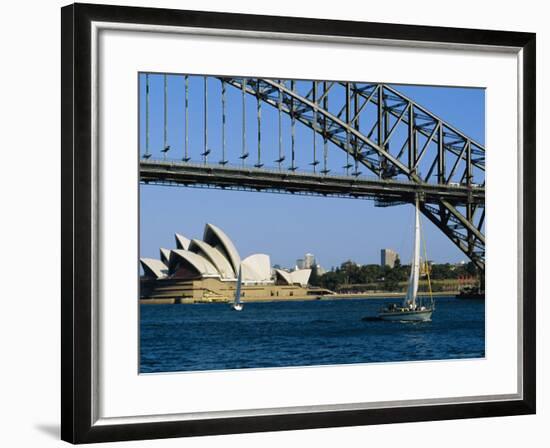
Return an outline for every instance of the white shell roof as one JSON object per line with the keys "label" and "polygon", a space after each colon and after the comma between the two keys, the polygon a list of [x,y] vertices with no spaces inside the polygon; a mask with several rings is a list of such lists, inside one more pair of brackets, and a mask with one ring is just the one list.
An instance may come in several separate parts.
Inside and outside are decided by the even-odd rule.
{"label": "white shell roof", "polygon": [[300,284],[302,286],[307,286],[311,273],[312,269],[300,269],[298,270],[292,271],[291,274],[292,282]]}
{"label": "white shell roof", "polygon": [[141,258],[140,261],[146,275],[153,276],[156,278],[163,278],[167,276],[168,272],[168,268],[162,261],[155,259],[145,258]]}
{"label": "white shell roof", "polygon": [[238,272],[240,264],[240,257],[238,252],[230,238],[220,229],[212,224],[207,223],[204,230],[203,240],[207,243],[221,252],[230,262],[234,272]]}
{"label": "white shell roof", "polygon": [[200,275],[205,276],[215,276],[219,277],[220,275],[218,271],[215,266],[202,256],[190,251],[181,249],[171,250],[170,266],[176,263],[177,258],[180,258],[184,260],[194,267],[198,271]]}
{"label": "white shell roof", "polygon": [[271,268],[270,257],[265,254],[253,254],[241,261],[242,271],[242,277],[243,281],[262,282],[266,282],[271,280]]}
{"label": "white shell roof", "polygon": [[212,263],[223,279],[235,279],[236,276],[231,264],[219,250],[204,242],[199,240],[193,239],[189,246],[189,250],[202,256]]}
{"label": "white shell roof", "polygon": [[189,249],[190,241],[189,239],[181,235],[176,233],[175,235],[176,245],[178,249],[188,250]]}
{"label": "white shell roof", "polygon": [[170,250],[165,248],[160,248],[160,258],[163,263],[167,265],[169,264],[170,254]]}
{"label": "white shell roof", "polygon": [[302,286],[307,286],[311,273],[311,269],[300,269],[290,272],[285,271],[280,269],[275,269],[276,273],[281,277],[289,284],[294,284],[298,283]]}
{"label": "white shell roof", "polygon": [[280,276],[288,285],[292,284],[292,280],[291,273],[281,269],[275,269],[276,274]]}

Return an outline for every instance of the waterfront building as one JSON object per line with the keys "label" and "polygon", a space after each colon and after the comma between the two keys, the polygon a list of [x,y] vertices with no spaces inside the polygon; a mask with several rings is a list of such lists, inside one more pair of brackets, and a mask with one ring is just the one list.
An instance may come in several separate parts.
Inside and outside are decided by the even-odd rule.
{"label": "waterfront building", "polygon": [[239,270],[242,272],[241,279],[242,283],[241,292],[243,300],[273,300],[279,298],[287,298],[299,299],[330,293],[330,291],[307,286],[312,269],[297,269],[290,271],[279,269],[272,269],[269,254],[253,254],[242,259],[232,240],[219,228],[212,224],[206,224],[202,240],[196,239],[189,239],[179,234],[175,235],[176,249],[160,249],[160,259],[140,258],[143,274],[140,279],[140,298],[143,303],[177,303],[194,302],[231,301],[234,297]]}
{"label": "waterfront building", "polygon": [[383,267],[388,265],[391,269],[395,266],[396,260],[399,258],[398,253],[391,249],[385,248],[381,250],[381,261],[380,265]]}
{"label": "waterfront building", "polygon": [[304,259],[302,258],[296,260],[296,268],[294,269],[304,269],[305,263]]}

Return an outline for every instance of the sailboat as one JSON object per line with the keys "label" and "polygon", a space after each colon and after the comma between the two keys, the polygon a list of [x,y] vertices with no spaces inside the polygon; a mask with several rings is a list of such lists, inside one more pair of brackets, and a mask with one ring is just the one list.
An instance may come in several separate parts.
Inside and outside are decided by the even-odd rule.
{"label": "sailboat", "polygon": [[424,304],[421,299],[417,297],[420,272],[420,217],[418,197],[415,204],[415,211],[414,250],[413,255],[407,293],[402,304],[391,304],[379,312],[378,317],[383,320],[396,321],[430,321],[435,307],[430,288],[430,304]]}
{"label": "sailboat", "polygon": [[241,295],[242,273],[242,269],[240,266],[239,269],[237,281],[236,285],[234,301],[231,305],[232,309],[236,311],[240,311],[244,309],[244,305],[241,301]]}

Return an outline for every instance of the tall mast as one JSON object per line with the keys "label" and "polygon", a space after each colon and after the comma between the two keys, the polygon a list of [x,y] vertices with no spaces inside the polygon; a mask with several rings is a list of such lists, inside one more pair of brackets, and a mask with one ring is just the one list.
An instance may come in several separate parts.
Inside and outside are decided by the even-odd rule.
{"label": "tall mast", "polygon": [[418,289],[420,269],[420,221],[418,197],[415,203],[415,216],[414,241],[413,254],[411,264],[411,269],[407,294],[404,301],[404,306],[408,306],[412,304],[414,309],[416,302],[416,298]]}

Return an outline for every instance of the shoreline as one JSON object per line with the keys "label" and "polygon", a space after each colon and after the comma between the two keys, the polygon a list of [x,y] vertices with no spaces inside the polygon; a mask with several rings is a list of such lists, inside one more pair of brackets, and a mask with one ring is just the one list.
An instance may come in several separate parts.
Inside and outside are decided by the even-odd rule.
{"label": "shoreline", "polygon": [[[386,299],[404,298],[406,294],[405,292],[369,292],[367,293],[352,293],[338,294],[323,296],[323,298],[333,298],[335,299],[340,298],[344,299],[353,298],[362,298],[369,299],[374,298],[379,299],[388,298]],[[436,297],[449,296],[454,296],[458,295],[459,291],[439,291],[434,293],[433,291],[432,296]],[[428,297],[430,293],[424,292],[419,292],[416,296],[423,297]]]}
{"label": "shoreline", "polygon": [[[242,300],[243,303],[257,303],[280,302],[314,301],[317,300],[338,300],[361,299],[367,300],[372,299],[385,299],[389,300],[402,298],[407,294],[403,292],[369,292],[367,293],[350,293],[340,294],[303,296],[287,297],[274,299],[273,297],[260,298],[256,298],[249,300]],[[169,304],[179,304],[190,305],[194,304],[231,303],[231,300],[221,299],[202,300],[176,299],[160,298],[162,299],[139,299],[140,304],[148,305]],[[436,292],[432,293],[432,297],[441,297],[456,296],[459,291],[449,291],[447,292]],[[422,292],[417,295],[421,297],[428,297],[428,293]]]}

